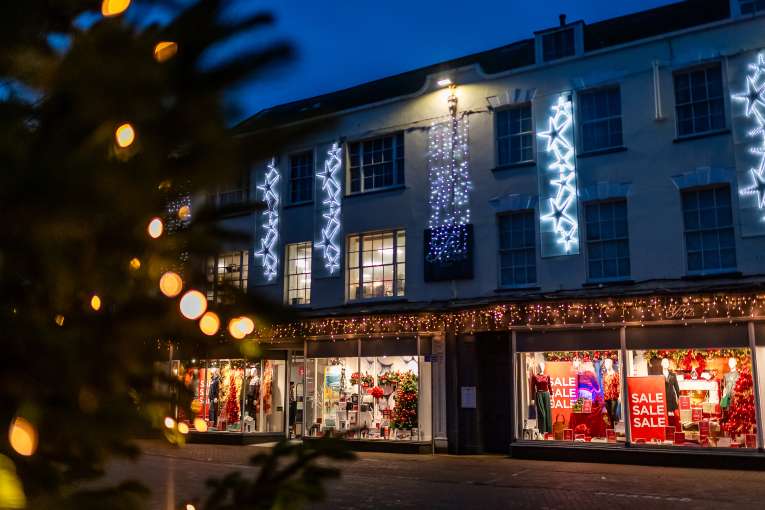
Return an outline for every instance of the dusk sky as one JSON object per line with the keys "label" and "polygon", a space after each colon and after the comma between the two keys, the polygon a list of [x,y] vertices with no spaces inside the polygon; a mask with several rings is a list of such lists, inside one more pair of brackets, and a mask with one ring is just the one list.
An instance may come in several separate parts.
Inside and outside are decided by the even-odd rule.
{"label": "dusk sky", "polygon": [[559,13],[566,13],[569,21],[581,19],[589,23],[670,3],[666,0],[546,0],[532,3],[506,0],[383,0],[264,0],[256,2],[245,0],[249,8],[270,10],[277,18],[276,26],[258,35],[258,42],[276,37],[289,39],[295,45],[298,55],[294,62],[253,83],[236,94],[241,109],[239,117],[247,117],[266,107],[318,95],[461,56],[500,46],[531,36],[534,31],[557,25]]}

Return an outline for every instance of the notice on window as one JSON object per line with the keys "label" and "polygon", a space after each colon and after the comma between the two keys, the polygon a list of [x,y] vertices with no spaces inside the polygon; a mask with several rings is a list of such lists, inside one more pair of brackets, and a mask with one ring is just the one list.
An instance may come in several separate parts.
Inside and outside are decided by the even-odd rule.
{"label": "notice on window", "polygon": [[472,386],[468,387],[463,386],[461,389],[461,407],[465,408],[476,409],[476,387]]}
{"label": "notice on window", "polygon": [[550,377],[551,387],[551,414],[554,422],[561,415],[565,423],[569,423],[572,406],[577,401],[577,374],[571,361],[551,361],[546,364],[544,373]]}
{"label": "notice on window", "polygon": [[664,376],[658,375],[656,376],[628,377],[627,382],[629,397],[629,412],[632,442],[642,439],[646,442],[661,441],[665,440],[665,428],[668,424]]}

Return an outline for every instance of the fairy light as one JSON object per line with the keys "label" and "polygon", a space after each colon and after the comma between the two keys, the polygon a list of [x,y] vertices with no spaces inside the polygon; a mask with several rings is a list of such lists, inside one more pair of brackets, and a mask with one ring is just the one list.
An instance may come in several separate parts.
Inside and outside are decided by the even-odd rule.
{"label": "fairy light", "polygon": [[537,136],[546,140],[545,152],[549,161],[545,170],[539,171],[540,201],[540,219],[541,247],[543,256],[555,256],[579,253],[578,215],[577,189],[575,159],[575,148],[569,131],[573,131],[572,103],[568,94],[559,95],[551,110],[551,114],[548,118],[548,131],[540,132]]}
{"label": "fairy light", "polygon": [[[739,196],[753,198],[758,210],[765,209],[765,98],[762,94],[765,90],[765,54],[759,53],[756,61],[748,65],[749,73],[746,77],[746,91],[732,95],[732,99],[745,103],[745,116],[754,120],[755,127],[747,132],[747,136],[754,140],[749,149],[750,153],[758,158],[757,166],[749,169],[750,185],[745,187],[740,187]],[[765,221],[765,215],[760,214],[760,219]]]}
{"label": "fairy light", "polygon": [[466,227],[470,222],[469,193],[472,188],[469,171],[468,132],[468,117],[459,118],[457,114],[457,98],[452,84],[448,98],[450,117],[448,121],[432,124],[428,133],[428,172],[430,190],[429,203],[430,208],[429,225],[431,236],[426,257],[430,262],[449,262],[462,260],[468,256],[467,231]]}
{"label": "fairy light", "polygon": [[279,259],[276,250],[279,234],[279,195],[277,186],[280,176],[274,157],[268,165],[263,183],[256,187],[263,193],[263,199],[266,205],[266,210],[262,213],[264,218],[263,227],[263,235],[260,240],[260,249],[255,252],[255,256],[262,260],[263,274],[268,281],[272,281],[277,275]]}
{"label": "fairy light", "polygon": [[315,245],[316,249],[321,250],[325,267],[330,274],[335,274],[339,269],[342,255],[340,246],[337,241],[341,225],[341,197],[342,189],[339,172],[342,165],[342,150],[336,142],[327,152],[323,170],[315,175],[323,181],[321,186],[325,196],[322,202],[324,209],[323,216],[325,220],[321,232],[321,238]]}

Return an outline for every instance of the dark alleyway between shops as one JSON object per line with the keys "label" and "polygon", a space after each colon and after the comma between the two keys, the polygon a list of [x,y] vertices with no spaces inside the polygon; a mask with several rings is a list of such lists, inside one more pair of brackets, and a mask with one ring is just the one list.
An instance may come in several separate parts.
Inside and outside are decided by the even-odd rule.
{"label": "dark alleyway between shops", "polygon": [[[396,508],[493,509],[497,508],[586,510],[626,508],[696,510],[704,508],[739,510],[761,508],[765,499],[765,472],[679,468],[517,460],[499,456],[446,456],[361,453],[358,460],[346,465],[341,479],[330,484],[328,501],[314,507],[318,509],[381,509]],[[204,481],[210,477],[219,477],[234,470],[251,470],[246,465],[248,458],[262,447],[248,446],[188,445],[182,449],[172,449],[158,443],[146,442],[142,444],[145,454],[136,462],[117,462],[110,466],[107,478],[110,482],[131,478],[139,479],[153,490],[152,509],[170,510],[175,502],[193,499],[205,493]]]}

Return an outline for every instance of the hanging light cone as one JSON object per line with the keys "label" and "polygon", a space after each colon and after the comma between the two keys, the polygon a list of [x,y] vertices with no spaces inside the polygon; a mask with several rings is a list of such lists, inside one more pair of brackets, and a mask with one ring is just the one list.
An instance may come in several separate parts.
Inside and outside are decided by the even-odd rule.
{"label": "hanging light cone", "polygon": [[172,271],[168,271],[161,276],[159,283],[160,290],[166,297],[173,298],[181,293],[183,286],[183,281],[179,274]]}
{"label": "hanging light cone", "polygon": [[180,310],[182,315],[186,318],[191,320],[195,320],[202,316],[205,312],[207,307],[207,301],[205,296],[200,291],[194,290],[190,290],[184,294],[180,301]]}

